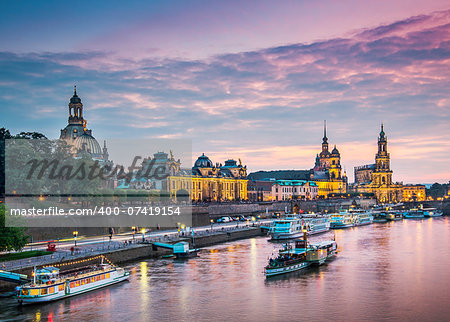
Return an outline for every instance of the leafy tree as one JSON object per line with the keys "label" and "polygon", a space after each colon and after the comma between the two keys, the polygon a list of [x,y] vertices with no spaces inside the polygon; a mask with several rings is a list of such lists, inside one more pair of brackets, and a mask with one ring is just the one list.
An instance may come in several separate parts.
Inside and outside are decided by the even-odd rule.
{"label": "leafy tree", "polygon": [[25,228],[13,227],[5,227],[5,208],[4,204],[0,204],[0,251],[12,251],[10,250],[20,251],[26,244],[29,236],[25,235]]}
{"label": "leafy tree", "polygon": [[445,196],[447,193],[447,185],[445,184],[434,183],[430,188],[426,190],[427,197],[428,196],[430,196],[434,199]]}

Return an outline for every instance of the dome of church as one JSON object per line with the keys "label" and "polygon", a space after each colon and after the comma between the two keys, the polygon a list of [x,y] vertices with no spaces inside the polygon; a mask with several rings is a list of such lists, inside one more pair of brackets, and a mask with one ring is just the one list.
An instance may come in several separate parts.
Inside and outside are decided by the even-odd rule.
{"label": "dome of church", "polygon": [[336,147],[336,145],[332,151],[332,154],[336,154],[339,155],[339,151],[338,150]]}
{"label": "dome of church", "polygon": [[70,103],[73,104],[77,104],[81,103],[81,99],[76,95],[78,94],[74,94],[70,100]]}
{"label": "dome of church", "polygon": [[198,157],[194,165],[194,167],[199,168],[213,168],[213,164],[211,160],[206,156],[205,156],[203,152],[202,156]]}
{"label": "dome of church", "polygon": [[76,90],[76,86],[74,86],[74,93],[71,99],[70,98],[70,103],[73,104],[77,104],[81,103],[81,99],[78,96]]}
{"label": "dome of church", "polygon": [[79,151],[85,151],[91,154],[92,155],[101,155],[102,151],[100,146],[96,139],[92,136],[84,132],[81,136],[77,137],[73,143],[74,148]]}

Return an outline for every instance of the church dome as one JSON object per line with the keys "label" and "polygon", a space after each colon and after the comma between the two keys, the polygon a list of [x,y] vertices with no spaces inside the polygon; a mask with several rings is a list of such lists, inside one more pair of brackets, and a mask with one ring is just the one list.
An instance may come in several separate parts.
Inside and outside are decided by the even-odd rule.
{"label": "church dome", "polygon": [[70,104],[79,104],[81,103],[81,99],[78,96],[76,90],[76,86],[74,86],[74,93],[71,99],[70,100]]}
{"label": "church dome", "polygon": [[199,168],[213,168],[213,164],[211,160],[206,156],[205,156],[203,152],[202,156],[198,157],[194,165],[194,167]]}
{"label": "church dome", "polygon": [[100,146],[96,139],[92,136],[86,133],[83,133],[82,135],[76,138],[73,144],[74,148],[78,151],[85,151],[91,154],[92,155],[101,155],[102,151]]}
{"label": "church dome", "polygon": [[336,145],[332,151],[332,155],[333,154],[339,155],[339,152],[337,148],[336,149]]}
{"label": "church dome", "polygon": [[70,98],[70,103],[73,104],[77,104],[81,103],[81,100],[75,93],[71,99]]}

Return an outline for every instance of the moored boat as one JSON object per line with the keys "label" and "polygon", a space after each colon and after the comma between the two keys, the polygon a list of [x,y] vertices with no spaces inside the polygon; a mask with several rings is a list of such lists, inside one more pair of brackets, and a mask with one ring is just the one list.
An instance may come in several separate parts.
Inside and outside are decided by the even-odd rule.
{"label": "moored boat", "polygon": [[33,281],[16,288],[17,292],[15,296],[20,304],[32,304],[53,301],[84,293],[123,281],[129,278],[129,272],[110,263],[103,263],[104,256],[100,255],[102,260],[101,264],[88,266],[63,272],[60,272],[59,268],[51,266],[44,267],[33,272]]}
{"label": "moored boat", "polygon": [[295,215],[287,215],[286,218],[274,220],[273,225],[270,229],[269,232],[273,240],[277,240],[290,239],[296,238],[302,236],[302,220],[299,216]]}
{"label": "moored boat", "polygon": [[356,214],[355,219],[355,226],[359,226],[372,224],[373,222],[373,216],[371,213],[367,212],[360,212]]}
{"label": "moored boat", "polygon": [[354,225],[354,218],[352,214],[347,212],[341,212],[336,214],[332,214],[330,218],[330,228],[335,228],[333,229],[340,228],[344,228],[353,227]]}
{"label": "moored boat", "polygon": [[426,209],[423,209],[424,217],[439,217],[443,215],[443,212],[438,210],[435,208],[430,208]]}
{"label": "moored boat", "polygon": [[308,235],[312,235],[322,233],[330,230],[330,217],[325,215],[321,215],[323,216],[316,216],[310,217],[304,216],[303,219],[303,224],[302,222],[303,229],[306,229]]}
{"label": "moored boat", "polygon": [[419,209],[415,208],[417,209],[412,209],[403,213],[403,217],[409,219],[419,219],[424,218],[424,214],[423,210]]}
{"label": "moored boat", "polygon": [[303,235],[303,231],[306,230],[307,234],[310,235],[321,233],[329,231],[330,227],[330,217],[325,215],[307,215],[303,216],[295,215],[287,215],[286,218],[274,220],[273,224],[269,231],[269,233],[273,240],[281,240],[292,239],[297,238]]}
{"label": "moored boat", "polygon": [[374,216],[373,221],[375,223],[383,223],[387,222],[386,213],[384,212],[374,212],[373,215]]}
{"label": "moored boat", "polygon": [[386,212],[386,219],[390,221],[395,221],[402,220],[403,218],[403,216],[401,212],[399,211],[395,211],[391,210]]}

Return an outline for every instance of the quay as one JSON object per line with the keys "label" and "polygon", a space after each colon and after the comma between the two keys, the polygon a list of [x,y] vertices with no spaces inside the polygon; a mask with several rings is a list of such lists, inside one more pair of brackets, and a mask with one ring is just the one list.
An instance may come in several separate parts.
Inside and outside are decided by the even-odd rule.
{"label": "quay", "polygon": [[[140,242],[125,244],[119,241],[108,242],[107,244],[99,244],[87,245],[75,252],[67,250],[54,253],[55,254],[0,263],[0,269],[6,271],[16,274],[31,276],[32,271],[34,266],[40,266],[52,264],[62,266],[66,270],[78,267],[93,258],[101,254],[105,256],[115,264],[120,264],[141,259],[156,258],[173,253],[170,249],[166,249],[154,246],[154,243],[161,242],[172,244],[183,241],[188,242],[192,248],[192,236],[189,234],[185,236],[169,235],[158,237],[154,237],[146,238],[145,242]],[[238,227],[233,226],[216,228],[213,230],[195,232],[195,247],[200,248],[214,245],[236,240],[254,237],[263,235],[263,231],[259,225],[252,226],[242,225]],[[0,280],[0,290],[9,290],[15,285],[10,283]]]}

